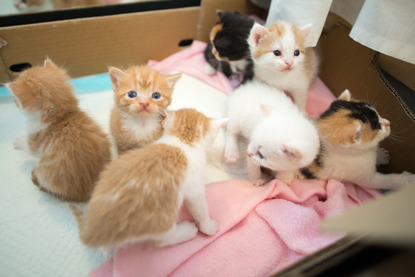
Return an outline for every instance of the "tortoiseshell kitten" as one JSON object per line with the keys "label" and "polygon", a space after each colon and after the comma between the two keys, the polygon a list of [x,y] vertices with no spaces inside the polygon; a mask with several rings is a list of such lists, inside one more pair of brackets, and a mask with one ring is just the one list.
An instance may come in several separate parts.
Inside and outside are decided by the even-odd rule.
{"label": "tortoiseshell kitten", "polygon": [[115,104],[111,113],[110,124],[111,135],[113,136],[119,155],[128,150],[134,149],[157,140],[162,134],[162,122],[166,108],[170,105],[174,86],[176,82],[181,76],[181,74],[167,75],[163,75],[157,71],[147,66],[132,66],[125,71],[114,67],[109,67],[109,72],[114,92],[114,100]]}
{"label": "tortoiseshell kitten", "polygon": [[219,11],[217,14],[220,20],[212,29],[210,35],[210,40],[205,51],[205,57],[209,66],[207,70],[209,74],[213,70],[220,70],[229,78],[240,72],[243,74],[243,78],[242,83],[253,79],[254,74],[253,69],[253,63],[251,58],[249,46],[247,41],[251,29],[254,24],[254,20],[237,12],[227,12]]}
{"label": "tortoiseshell kitten", "polygon": [[298,177],[305,179],[335,179],[341,181],[349,181],[361,186],[376,189],[397,189],[415,181],[415,175],[408,172],[404,172],[400,174],[384,174],[376,172],[377,157],[379,150],[378,144],[390,134],[390,123],[387,119],[381,118],[374,107],[364,102],[351,101],[351,95],[349,91],[345,90],[336,101],[333,102],[327,111],[322,114],[317,121],[317,127],[319,131],[321,142],[320,152],[314,162],[309,166],[301,169]]}
{"label": "tortoiseshell kitten", "polygon": [[32,172],[32,180],[34,184],[44,191],[62,200],[80,202],[88,201],[99,174],[107,163],[111,160],[110,141],[108,137],[94,121],[84,112],[79,107],[78,100],[72,90],[67,73],[47,59],[42,66],[35,66],[21,73],[17,80],[7,85],[14,97],[15,103],[27,118],[27,136],[16,140],[14,144],[15,149],[28,151],[40,159]]}

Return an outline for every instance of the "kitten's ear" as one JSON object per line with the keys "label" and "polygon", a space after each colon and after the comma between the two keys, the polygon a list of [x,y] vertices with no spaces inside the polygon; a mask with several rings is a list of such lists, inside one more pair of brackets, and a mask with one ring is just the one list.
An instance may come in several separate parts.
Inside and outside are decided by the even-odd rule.
{"label": "kitten's ear", "polygon": [[347,89],[346,88],[338,98],[338,100],[350,101],[351,99],[351,94],[349,90]]}
{"label": "kitten's ear", "polygon": [[306,25],[300,29],[300,30],[303,35],[304,39],[307,38],[307,37],[309,34],[312,28],[312,24],[308,24]]}
{"label": "kitten's ear", "polygon": [[265,116],[267,116],[271,115],[272,111],[270,107],[266,105],[261,104],[261,109],[263,112]]}
{"label": "kitten's ear", "polygon": [[46,58],[44,62],[44,67],[47,68],[57,68],[57,66],[48,58]]}
{"label": "kitten's ear", "polygon": [[170,88],[173,88],[178,80],[181,78],[182,74],[183,73],[178,73],[176,74],[168,75],[164,75],[167,80],[169,83]]}
{"label": "kitten's ear", "polygon": [[248,43],[251,47],[255,47],[258,46],[265,35],[268,32],[266,28],[258,23],[254,23],[254,24],[250,32],[249,38],[248,39]]}
{"label": "kitten's ear", "polygon": [[108,72],[109,70],[109,75],[111,80],[112,86],[114,93],[119,87],[121,78],[124,76],[125,76],[126,72],[118,68],[114,67],[109,67]]}
{"label": "kitten's ear", "polygon": [[300,151],[296,148],[290,145],[284,144],[281,149],[284,154],[286,155],[289,160],[294,161],[301,159],[302,155]]}
{"label": "kitten's ear", "polygon": [[222,21],[223,18],[225,13],[223,10],[217,10],[216,13],[220,21]]}

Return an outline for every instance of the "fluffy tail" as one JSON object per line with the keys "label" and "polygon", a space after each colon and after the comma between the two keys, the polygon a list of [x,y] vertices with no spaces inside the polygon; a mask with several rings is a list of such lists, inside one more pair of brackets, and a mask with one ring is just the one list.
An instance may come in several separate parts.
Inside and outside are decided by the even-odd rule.
{"label": "fluffy tail", "polygon": [[79,233],[80,233],[80,237],[82,237],[81,235],[84,228],[85,215],[83,211],[77,206],[73,204],[68,204],[68,206],[71,211],[74,215],[75,216],[78,223]]}

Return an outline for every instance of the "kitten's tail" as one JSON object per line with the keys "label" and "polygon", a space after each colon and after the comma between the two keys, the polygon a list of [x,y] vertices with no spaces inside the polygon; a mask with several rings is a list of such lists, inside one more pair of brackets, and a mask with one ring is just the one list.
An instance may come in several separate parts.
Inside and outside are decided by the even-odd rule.
{"label": "kitten's tail", "polygon": [[81,208],[73,204],[68,204],[68,206],[71,211],[74,215],[75,216],[78,223],[78,226],[80,234],[82,234],[82,230],[83,230],[85,219],[85,215]]}

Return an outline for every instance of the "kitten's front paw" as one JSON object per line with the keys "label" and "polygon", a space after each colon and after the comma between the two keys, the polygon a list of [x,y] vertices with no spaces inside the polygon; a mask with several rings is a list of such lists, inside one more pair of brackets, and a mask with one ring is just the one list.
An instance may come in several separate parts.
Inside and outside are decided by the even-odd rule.
{"label": "kitten's front paw", "polygon": [[268,180],[261,178],[259,179],[251,180],[252,184],[255,186],[262,186],[268,182]]}
{"label": "kitten's front paw", "polygon": [[211,65],[207,63],[205,66],[205,73],[208,75],[212,75],[216,73],[216,71]]}
{"label": "kitten's front paw", "polygon": [[239,157],[239,150],[232,147],[227,147],[226,146],[224,155],[225,157],[226,163],[236,163],[238,161]]}
{"label": "kitten's front paw", "polygon": [[389,163],[390,159],[390,155],[388,151],[389,150],[387,150],[383,148],[379,148],[377,151],[376,164],[379,165],[385,165]]}
{"label": "kitten's front paw", "polygon": [[17,139],[16,139],[13,144],[14,145],[14,149],[19,150],[24,150],[27,143],[26,137],[21,137]]}
{"label": "kitten's front paw", "polygon": [[286,184],[289,185],[293,182],[296,176],[297,175],[293,172],[278,172],[276,176],[276,178],[280,180]]}
{"label": "kitten's front paw", "polygon": [[218,224],[215,220],[209,219],[208,219],[204,221],[199,223],[199,230],[203,233],[207,235],[213,235],[217,232],[219,227],[218,228]]}

